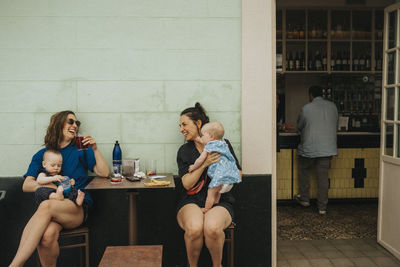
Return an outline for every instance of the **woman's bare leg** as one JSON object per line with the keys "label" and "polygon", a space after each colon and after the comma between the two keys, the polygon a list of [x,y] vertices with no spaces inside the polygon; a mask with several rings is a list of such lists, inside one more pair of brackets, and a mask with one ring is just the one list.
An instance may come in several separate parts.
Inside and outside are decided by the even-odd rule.
{"label": "woman's bare leg", "polygon": [[59,233],[62,229],[62,226],[59,224],[54,222],[50,222],[44,233],[40,242],[37,248],[41,263],[42,267],[56,267],[57,259],[59,255],[59,246],[58,241]]}
{"label": "woman's bare leg", "polygon": [[205,214],[204,227],[204,231],[205,243],[210,253],[213,263],[213,267],[220,267],[222,262],[223,246],[224,246],[225,236],[224,230],[232,223],[232,219],[229,213],[225,208],[220,206],[214,207]]}
{"label": "woman's bare leg", "polygon": [[187,254],[188,260],[190,267],[198,267],[198,261],[203,244],[203,226],[204,214],[198,206],[194,204],[187,204],[180,209],[177,216],[178,223],[185,232],[184,236]]}
{"label": "woman's bare leg", "polygon": [[65,228],[73,228],[79,226],[83,220],[83,207],[78,207],[70,200],[61,201],[57,200],[46,200],[40,204],[37,210],[28,222],[24,229],[17,252],[10,266],[22,266],[31,255],[40,242],[44,233],[51,221],[57,222]]}

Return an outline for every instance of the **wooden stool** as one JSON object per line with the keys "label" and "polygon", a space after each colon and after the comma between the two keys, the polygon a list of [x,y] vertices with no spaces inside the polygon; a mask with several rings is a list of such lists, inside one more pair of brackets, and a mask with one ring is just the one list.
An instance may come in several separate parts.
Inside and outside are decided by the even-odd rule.
{"label": "wooden stool", "polygon": [[230,267],[234,267],[234,229],[236,224],[233,221],[230,226],[226,229],[225,230],[225,240],[227,255],[227,266]]}
{"label": "wooden stool", "polygon": [[99,267],[113,267],[111,266],[120,267],[124,266],[147,267],[162,267],[162,245],[147,245],[145,246],[110,246],[106,247],[104,254],[100,262]]}
{"label": "wooden stool", "polygon": [[[89,267],[89,231],[88,227],[78,227],[78,228],[67,230],[62,230],[60,233],[60,239],[58,240],[67,241],[71,238],[77,238],[79,237],[84,239],[82,241],[78,240],[74,240],[69,242],[66,244],[60,244],[60,250],[66,248],[71,248],[80,247],[84,248],[85,259],[84,257],[83,259],[83,254],[82,252],[80,256],[81,258],[81,265],[84,266]],[[38,256],[38,266],[40,267],[41,266],[40,261]]]}

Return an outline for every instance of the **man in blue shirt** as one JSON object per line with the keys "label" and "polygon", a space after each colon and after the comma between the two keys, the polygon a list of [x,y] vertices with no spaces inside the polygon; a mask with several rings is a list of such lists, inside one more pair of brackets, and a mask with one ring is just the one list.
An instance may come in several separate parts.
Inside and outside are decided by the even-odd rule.
{"label": "man in blue shirt", "polygon": [[323,99],[323,91],[321,86],[310,86],[309,93],[310,103],[304,105],[298,118],[297,123],[297,127],[301,137],[300,143],[298,147],[298,162],[299,194],[295,198],[300,205],[307,207],[309,206],[309,175],[311,167],[315,165],[318,182],[318,189],[317,204],[320,215],[326,214],[328,199],[328,190],[329,184],[328,171],[330,167],[330,163],[332,156],[337,155],[337,132],[338,114],[336,106],[333,102]]}

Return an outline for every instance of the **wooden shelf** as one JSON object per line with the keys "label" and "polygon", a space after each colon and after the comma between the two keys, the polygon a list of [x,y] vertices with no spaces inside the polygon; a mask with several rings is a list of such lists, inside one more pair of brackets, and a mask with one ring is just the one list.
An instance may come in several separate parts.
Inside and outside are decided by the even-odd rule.
{"label": "wooden shelf", "polygon": [[[277,29],[282,37],[277,39],[282,55],[282,74],[287,73],[363,73],[373,74],[382,72],[373,70],[369,71],[330,71],[331,61],[338,55],[342,56],[344,55],[349,59],[364,57],[364,54],[369,55],[369,62],[372,67],[376,66],[376,53],[380,56],[382,52],[376,51],[382,45],[383,39],[375,39],[381,30],[378,25],[383,25],[383,20],[380,24],[381,17],[380,12],[384,11],[380,8],[366,8],[362,9],[354,7],[355,8],[286,8],[278,9],[279,16],[279,24],[282,28]],[[300,57],[301,64],[309,65],[309,58],[315,59],[318,50],[321,61],[326,56],[327,71],[289,71],[285,69],[287,62],[287,57],[291,54],[294,59],[294,54],[305,55]],[[305,38],[297,39],[287,38],[288,29],[301,31],[301,37],[304,31]],[[363,33],[362,37],[372,36],[370,39],[354,39]],[[346,66],[351,69],[353,68],[353,60]],[[345,39],[336,38],[338,34],[342,34]],[[319,38],[310,38],[311,34]],[[343,24],[341,18],[345,19]]]}

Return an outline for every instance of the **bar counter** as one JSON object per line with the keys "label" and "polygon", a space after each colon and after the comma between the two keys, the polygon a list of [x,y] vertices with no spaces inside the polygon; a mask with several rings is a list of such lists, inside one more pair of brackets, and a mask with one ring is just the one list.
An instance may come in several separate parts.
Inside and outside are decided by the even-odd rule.
{"label": "bar counter", "polygon": [[[329,198],[378,198],[379,170],[380,132],[338,132],[337,145],[338,143],[338,155],[333,157],[331,163],[331,167],[329,171],[330,184],[329,191]],[[298,194],[297,161],[297,147],[300,141],[300,137],[297,132],[279,132],[279,139],[280,150],[277,154],[277,200],[293,199],[294,195]],[[310,184],[310,198],[316,198],[317,193],[317,183],[314,171],[312,170]]]}

